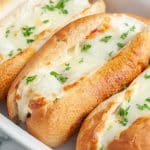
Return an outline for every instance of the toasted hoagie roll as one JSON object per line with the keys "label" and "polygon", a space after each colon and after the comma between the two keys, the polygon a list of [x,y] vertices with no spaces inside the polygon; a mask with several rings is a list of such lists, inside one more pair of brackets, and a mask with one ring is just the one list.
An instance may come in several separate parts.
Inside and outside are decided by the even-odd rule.
{"label": "toasted hoagie roll", "polygon": [[84,122],[80,130],[79,135],[77,141],[77,150],[134,150],[149,150],[150,146],[150,102],[150,68],[148,68],[140,75],[136,78],[128,88],[106,100],[106,101],[100,104],[87,118]]}
{"label": "toasted hoagie roll", "polygon": [[[106,98],[122,89],[123,85],[131,82],[148,64],[150,53],[150,43],[149,45],[150,36],[149,27],[146,23],[129,16],[121,14],[106,14],[102,15],[95,15],[83,18],[69,25],[52,37],[29,62],[22,71],[13,83],[9,91],[8,98],[8,111],[11,119],[18,119],[26,125],[28,131],[45,143],[53,147],[60,145],[70,137],[79,126],[84,117],[99,103],[106,99]],[[123,47],[123,48],[119,53],[118,51]]]}
{"label": "toasted hoagie roll", "polygon": [[92,14],[104,12],[105,8],[104,4],[102,0],[90,1],[92,0],[82,0],[79,5],[79,0],[51,0],[53,1],[45,0],[26,0],[26,2],[14,11],[7,17],[0,22],[0,68],[0,99],[5,99],[9,87],[11,83],[27,61],[54,33],[67,24],[72,21],[78,18]]}

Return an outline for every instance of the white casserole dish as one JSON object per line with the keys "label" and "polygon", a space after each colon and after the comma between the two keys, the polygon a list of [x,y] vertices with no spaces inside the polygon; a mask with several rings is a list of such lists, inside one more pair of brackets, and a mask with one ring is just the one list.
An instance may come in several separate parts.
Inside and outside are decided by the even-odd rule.
{"label": "white casserole dish", "polygon": [[[16,125],[8,119],[7,118],[6,108],[4,104],[1,103],[0,106],[0,112],[1,110],[0,119],[0,130],[2,131],[19,143],[25,147],[26,147],[27,150],[52,150],[52,149],[45,145],[22,129]],[[134,13],[138,15],[141,15],[146,17],[150,17],[150,1],[138,0],[106,0],[107,8],[108,6],[108,11],[113,12],[121,12]],[[75,142],[76,138],[74,136],[72,139],[63,146],[53,150],[74,150],[75,148]]]}

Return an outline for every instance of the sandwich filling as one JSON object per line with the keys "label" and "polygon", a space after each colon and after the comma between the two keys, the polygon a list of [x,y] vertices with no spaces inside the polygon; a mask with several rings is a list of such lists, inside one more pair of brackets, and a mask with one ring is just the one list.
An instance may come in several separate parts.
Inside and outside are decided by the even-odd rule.
{"label": "sandwich filling", "polygon": [[111,101],[115,100],[116,103],[113,108],[109,112],[107,118],[105,119],[104,126],[100,133],[97,133],[97,137],[99,137],[99,142],[97,146],[97,150],[102,149],[107,149],[107,147],[114,139],[118,139],[120,135],[121,132],[127,129],[131,126],[134,121],[141,117],[148,116],[150,115],[150,91],[149,93],[150,85],[150,68],[146,69],[141,75],[136,78],[129,87],[122,92],[113,96],[107,100],[107,104]]}
{"label": "sandwich filling", "polygon": [[[19,53],[23,51],[34,43],[34,41],[40,40],[46,32],[47,30],[50,34],[51,33],[57,30],[61,27],[68,23],[68,22],[76,17],[81,14],[91,6],[90,2],[87,0],[81,0],[83,1],[77,0],[34,0],[32,1],[28,0],[25,4],[20,6],[22,7],[16,9],[16,13],[15,11],[12,17],[9,16],[4,19],[6,20],[1,21],[0,26],[0,63],[2,63],[7,60],[10,59]],[[38,50],[40,46],[40,43],[38,47],[36,44],[35,50]]]}
{"label": "sandwich filling", "polygon": [[33,113],[29,106],[31,101],[37,101],[43,99],[49,101],[61,100],[65,96],[66,92],[64,90],[66,86],[73,84],[79,80],[83,77],[87,77],[91,75],[99,69],[115,55],[116,55],[118,51],[122,48],[130,41],[131,41],[136,34],[146,28],[148,27],[141,22],[125,15],[116,16],[115,15],[110,17],[109,28],[108,30],[102,32],[98,32],[93,36],[89,37],[85,39],[81,42],[76,44],[73,48],[71,48],[58,60],[47,66],[42,67],[37,69],[33,69],[27,76],[23,78],[18,87],[16,94],[16,99],[18,110],[19,119],[24,122],[26,118],[28,113]]}

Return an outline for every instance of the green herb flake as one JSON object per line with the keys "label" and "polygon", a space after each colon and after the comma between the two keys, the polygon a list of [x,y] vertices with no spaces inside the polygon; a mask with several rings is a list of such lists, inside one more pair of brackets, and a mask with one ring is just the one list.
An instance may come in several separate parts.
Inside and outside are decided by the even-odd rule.
{"label": "green herb flake", "polygon": [[104,150],[104,146],[102,145],[100,148],[100,150]]}
{"label": "green herb flake", "polygon": [[136,105],[138,109],[143,111],[144,110],[150,110],[150,106],[149,105],[145,103],[146,104],[140,105],[141,104],[136,104]]}
{"label": "green herb flake", "polygon": [[65,4],[70,0],[60,0],[55,7],[58,9],[59,9],[60,13],[64,14],[68,14],[68,12],[65,8]]}
{"label": "green herb flake", "polygon": [[5,33],[5,36],[7,39],[10,33],[10,30],[8,28]]}
{"label": "green herb flake", "polygon": [[125,32],[121,35],[121,37],[120,38],[124,40],[125,39],[126,39],[129,33],[129,31]]}
{"label": "green herb flake", "polygon": [[145,74],[144,77],[146,79],[150,79],[150,74]]}
{"label": "green herb flake", "polygon": [[13,25],[12,25],[8,27],[5,32],[5,38],[8,38],[9,34],[10,34],[10,30],[15,26]]}
{"label": "green herb flake", "polygon": [[71,67],[69,63],[66,63],[65,66],[65,70],[68,71],[72,68]]}
{"label": "green herb flake", "polygon": [[128,117],[128,112],[130,108],[130,106],[126,108],[123,108],[121,107],[118,112],[118,114],[121,118],[121,120],[119,120],[119,123],[124,126],[126,126],[128,122],[127,115]]}
{"label": "green herb flake", "polygon": [[150,102],[150,97],[149,97],[145,99],[146,102]]}
{"label": "green herb flake", "polygon": [[41,8],[45,11],[49,10],[47,11],[54,11],[55,10],[55,6],[51,4],[50,5],[46,5]]}
{"label": "green herb flake", "polygon": [[53,71],[49,73],[51,74],[50,75],[54,76],[56,79],[62,83],[65,83],[68,79],[68,77],[63,76],[63,75],[58,73],[54,71]]}
{"label": "green herb flake", "polygon": [[30,27],[28,26],[26,26],[22,28],[22,34],[26,37],[28,37],[33,34],[33,33],[35,29],[35,27],[34,26]]}
{"label": "green herb flake", "polygon": [[92,46],[89,44],[84,44],[81,48],[81,52],[87,52]]}
{"label": "green herb flake", "polygon": [[13,56],[14,52],[12,49],[8,54],[9,57]]}
{"label": "green herb flake", "polygon": [[78,63],[80,64],[83,63],[84,59],[82,58],[81,58]]}
{"label": "green herb flake", "polygon": [[118,42],[117,45],[119,48],[122,48],[126,45],[124,43]]}
{"label": "green herb flake", "polygon": [[27,43],[29,44],[35,41],[32,39],[27,39]]}
{"label": "green herb flake", "polygon": [[68,10],[65,9],[65,7],[66,3],[70,0],[59,0],[57,4],[55,6],[51,1],[50,4],[48,4],[42,7],[43,10],[46,11],[52,11],[57,10],[60,12],[58,13],[64,14],[68,14]]}
{"label": "green herb flake", "polygon": [[113,37],[111,35],[108,35],[104,37],[99,40],[106,43]]}
{"label": "green herb flake", "polygon": [[49,20],[44,20],[43,23],[45,24],[49,23]]}
{"label": "green herb flake", "polygon": [[119,120],[119,122],[121,125],[126,126],[128,122],[128,119],[126,118],[121,118],[123,119]]}
{"label": "green herb flake", "polygon": [[136,28],[134,24],[128,31],[123,33],[123,34],[119,37],[124,40],[125,39],[126,39],[129,33],[135,31]]}
{"label": "green herb flake", "polygon": [[112,51],[108,53],[108,56],[111,57],[113,56],[113,51]]}
{"label": "green herb flake", "polygon": [[136,28],[134,24],[130,29],[131,32],[135,31]]}
{"label": "green herb flake", "polygon": [[130,106],[126,108],[127,109],[121,108],[119,109],[118,114],[123,117],[127,116],[128,115],[128,111],[130,108]]}
{"label": "green herb flake", "polygon": [[22,49],[20,48],[17,49],[18,52],[22,52]]}
{"label": "green herb flake", "polygon": [[26,77],[25,80],[26,80],[26,84],[28,84],[34,81],[37,77],[37,75],[33,75],[33,76]]}

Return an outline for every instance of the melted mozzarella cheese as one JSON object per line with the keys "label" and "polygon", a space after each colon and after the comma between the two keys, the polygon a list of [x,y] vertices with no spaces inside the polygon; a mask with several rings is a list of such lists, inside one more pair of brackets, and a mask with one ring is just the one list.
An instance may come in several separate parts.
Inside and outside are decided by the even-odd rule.
{"label": "melted mozzarella cheese", "polygon": [[1,0],[0,3],[0,13],[1,11],[0,16],[0,20],[4,18],[6,16],[12,11],[18,7],[18,6],[24,2],[25,2],[25,0],[21,0],[15,1],[17,0]]}
{"label": "melted mozzarella cheese", "polygon": [[[16,9],[16,14],[15,14],[9,18],[5,18],[5,19],[4,22],[1,22],[0,27],[0,55],[4,57],[3,58],[0,62],[1,63],[14,56],[20,52],[20,49],[24,50],[25,49],[31,45],[33,41],[37,39],[38,35],[44,31],[49,30],[54,31],[65,25],[68,22],[78,15],[84,10],[90,6],[90,4],[88,0],[84,0],[80,1],[80,6],[79,4],[79,0],[70,0],[67,2],[65,2],[65,5],[64,10],[68,12],[66,13],[61,12],[61,8],[57,9],[56,7],[53,11],[49,10],[50,5],[56,6],[60,1],[61,0],[56,0],[52,3],[50,4],[49,0],[34,0],[32,1],[27,1],[22,7],[17,10]],[[25,32],[31,32],[31,33],[25,36],[23,33],[23,28],[30,29]],[[40,48],[36,46],[37,51]],[[33,30],[28,28],[34,28]]]}
{"label": "melted mozzarella cheese", "polygon": [[[65,94],[64,87],[71,84],[75,82],[81,78],[86,75],[90,75],[103,65],[113,56],[117,53],[120,48],[118,47],[117,43],[120,42],[127,44],[136,34],[142,30],[147,27],[147,26],[140,22],[132,18],[125,16],[118,17],[114,16],[111,19],[110,25],[111,25],[110,29],[102,33],[98,33],[95,37],[91,39],[87,39],[81,43],[77,43],[73,49],[67,51],[69,52],[61,59],[56,61],[54,65],[46,68],[42,68],[35,70],[28,74],[28,76],[37,75],[37,77],[34,81],[27,85],[25,79],[21,82],[19,87],[17,91],[17,94],[21,95],[21,100],[17,101],[18,106],[19,118],[23,121],[25,120],[27,113],[29,109],[28,107],[29,101],[35,97],[28,92],[32,89],[36,93],[50,101],[54,101],[57,98],[62,98]],[[66,82],[62,83],[57,78],[51,75],[52,71],[60,75],[61,73],[61,77],[66,78]],[[134,25],[134,31],[130,31],[125,39],[122,39],[121,36],[124,33],[129,31]],[[22,109],[26,109],[26,113],[23,112]],[[68,64],[69,69],[66,69]],[[108,35],[110,37],[107,39]]]}
{"label": "melted mozzarella cheese", "polygon": [[[149,93],[150,85],[150,78],[147,78],[144,76],[149,75],[150,75],[150,68],[149,68],[145,71],[138,77],[132,83],[127,89],[122,92],[111,97],[108,101],[112,101],[110,100],[115,99],[118,101],[113,112],[110,112],[106,122],[105,123],[105,127],[102,132],[103,133],[97,133],[97,134],[99,138],[99,143],[97,149],[99,150],[100,147],[104,147],[102,148],[107,149],[108,144],[115,139],[119,138],[120,133],[124,130],[125,130],[135,121],[140,117],[150,115],[150,100],[149,102],[150,96],[150,91]],[[118,113],[120,109],[121,108],[125,109],[129,108],[127,116],[127,121],[125,124],[127,125],[123,125],[121,122],[120,124],[120,120],[122,120]],[[128,101],[126,98],[126,92],[128,91],[132,91],[132,92]],[[143,107],[146,103],[147,106],[143,108]]]}

